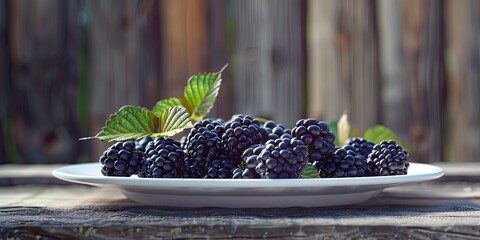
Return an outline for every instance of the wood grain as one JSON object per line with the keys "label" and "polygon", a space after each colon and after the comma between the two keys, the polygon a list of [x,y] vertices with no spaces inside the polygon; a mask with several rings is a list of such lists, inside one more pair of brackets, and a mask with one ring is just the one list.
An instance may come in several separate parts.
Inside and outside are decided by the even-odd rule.
{"label": "wood grain", "polygon": [[234,107],[238,112],[272,119],[287,126],[293,126],[297,120],[304,116],[305,90],[303,60],[304,38],[302,34],[303,21],[301,15],[303,1],[285,1],[234,1],[232,5],[236,39],[233,52],[234,90]]}

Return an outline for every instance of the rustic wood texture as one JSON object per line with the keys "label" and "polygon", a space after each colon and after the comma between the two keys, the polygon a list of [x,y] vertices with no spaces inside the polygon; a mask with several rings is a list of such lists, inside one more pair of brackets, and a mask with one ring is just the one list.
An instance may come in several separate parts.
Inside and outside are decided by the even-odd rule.
{"label": "rustic wood texture", "polygon": [[480,98],[480,30],[478,26],[480,25],[480,5],[478,1],[447,1],[446,7],[447,21],[447,47],[448,57],[446,62],[448,91],[447,92],[449,99],[448,105],[449,133],[447,155],[448,159],[454,161],[477,161],[480,151],[479,145],[480,141],[480,110],[479,106]]}
{"label": "rustic wood texture", "polygon": [[[78,11],[78,1],[67,1],[49,0],[45,1],[7,1],[8,20],[9,24],[7,35],[9,47],[9,69],[10,75],[2,75],[2,81],[6,80],[6,92],[8,100],[8,106],[1,109],[7,113],[2,116],[2,120],[7,120],[10,124],[1,126],[5,129],[12,132],[12,136],[2,135],[9,147],[7,156],[11,160],[26,164],[26,159],[32,162],[42,163],[63,162],[74,162],[83,150],[83,146],[78,144],[79,126],[76,109],[77,99],[76,87],[78,74],[77,69],[79,49],[76,43],[78,29],[75,18],[70,18],[70,13]],[[18,154],[14,160],[12,153]]]}
{"label": "rustic wood texture", "polygon": [[[138,1],[91,1],[91,19],[89,35],[89,55],[91,74],[90,72],[89,104],[91,131],[92,135],[99,131],[108,117],[122,106],[127,104],[152,108],[155,102],[151,99],[159,99],[161,95],[161,80],[159,67],[160,63],[157,57],[160,53],[153,42],[159,30],[155,24],[159,20],[149,16],[150,10],[155,4],[151,1],[140,2]],[[93,156],[98,156],[109,144],[101,144],[97,141],[91,141],[94,151]]]}
{"label": "rustic wood texture", "polygon": [[239,112],[272,119],[287,126],[293,126],[297,120],[304,116],[304,108],[305,98],[303,93],[305,84],[303,61],[304,38],[302,35],[303,19],[301,15],[303,1],[255,1],[250,0],[246,1],[233,1],[232,4],[236,38],[232,57],[234,77],[234,109]]}
{"label": "rustic wood texture", "polygon": [[158,99],[182,95],[184,83],[189,76],[201,71],[215,71],[228,62],[230,66],[224,74],[224,80],[218,102],[209,116],[227,119],[234,113],[245,113],[273,119],[290,127],[300,118],[313,117],[325,120],[336,120],[345,110],[357,134],[376,123],[385,124],[399,135],[401,142],[409,148],[415,161],[476,161],[480,151],[479,83],[480,49],[479,39],[480,7],[476,0],[440,1],[429,0],[411,1],[340,0],[270,1],[174,0],[114,1],[4,0],[0,5],[0,163],[45,163],[95,161],[100,152],[109,145],[96,141],[76,141],[81,137],[94,135],[101,129],[106,118],[122,105],[131,104],[151,108]]}
{"label": "rustic wood texture", "polygon": [[31,236],[47,237],[100,238],[122,237],[127,238],[171,237],[180,238],[202,238],[207,237],[215,239],[252,237],[257,238],[265,237],[282,238],[294,237],[305,238],[325,237],[334,238],[379,238],[392,237],[401,239],[432,238],[478,238],[480,229],[478,222],[480,215],[480,185],[476,183],[438,183],[433,182],[392,188],[385,191],[381,195],[361,204],[324,208],[237,209],[205,208],[196,209],[152,207],[144,206],[125,199],[120,193],[111,189],[106,189],[78,186],[26,187],[0,189],[0,238],[10,237],[27,238]]}
{"label": "rustic wood texture", "polygon": [[7,111],[8,103],[7,92],[10,79],[9,68],[9,62],[8,33],[8,8],[7,1],[2,1],[0,4],[0,164],[4,164],[7,163],[6,155],[7,156],[6,146],[7,141],[12,141],[6,137],[6,131],[7,129],[2,126],[6,126],[8,120],[7,115]]}
{"label": "rustic wood texture", "polygon": [[346,0],[342,1],[321,2],[310,1],[309,13],[310,17],[308,25],[312,31],[309,38],[311,61],[308,62],[309,76],[309,115],[326,120],[338,119],[344,112],[348,112],[351,124],[363,131],[380,120],[380,97],[378,93],[380,88],[376,20],[376,5],[374,1],[357,1]]}

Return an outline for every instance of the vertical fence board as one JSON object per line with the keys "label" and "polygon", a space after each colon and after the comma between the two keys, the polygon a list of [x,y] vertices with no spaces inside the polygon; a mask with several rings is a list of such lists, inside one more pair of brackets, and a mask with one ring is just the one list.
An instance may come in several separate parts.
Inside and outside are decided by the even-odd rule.
{"label": "vertical fence board", "polygon": [[162,63],[164,67],[162,77],[164,80],[164,95],[169,97],[178,96],[183,96],[184,87],[188,77],[194,74],[207,71],[208,62],[207,55],[207,6],[206,1],[170,0],[160,2],[160,6],[162,30]]}
{"label": "vertical fence board", "polygon": [[9,100],[7,97],[7,92],[10,79],[9,72],[9,51],[7,37],[8,39],[7,30],[8,22],[7,18],[8,10],[7,1],[1,1],[0,4],[0,164],[5,164],[13,159],[7,159],[6,144],[12,140],[7,138],[7,124],[8,118],[7,109]]}
{"label": "vertical fence board", "polygon": [[408,120],[410,124],[411,145],[414,146],[414,156],[417,161],[440,161],[443,159],[444,133],[444,87],[445,83],[444,78],[444,45],[443,22],[443,2],[439,1],[427,1],[416,1],[414,3],[407,1],[402,2],[405,35],[404,42],[407,67],[406,71],[409,84],[409,101],[410,111]]}
{"label": "vertical fence board", "polygon": [[233,70],[235,79],[234,90],[234,106],[239,112],[246,113],[273,119],[286,125],[291,126],[304,115],[304,82],[303,59],[304,38],[302,34],[302,19],[301,14],[303,1],[232,1],[235,26],[236,41],[233,56],[235,65]]}
{"label": "vertical fence board", "polygon": [[76,102],[74,90],[76,86],[76,75],[75,68],[78,49],[74,47],[70,50],[68,42],[73,32],[77,31],[76,22],[69,21],[67,8],[77,12],[77,1],[66,2],[62,1],[49,0],[47,1],[12,1],[9,9],[10,17],[9,39],[11,54],[11,79],[8,93],[11,107],[8,114],[13,118],[13,124],[12,129],[15,135],[15,141],[21,153],[21,159],[23,163],[32,162],[42,163],[59,162],[71,162],[76,160],[79,150],[76,146],[78,133],[75,120],[76,116],[75,108]]}
{"label": "vertical fence board", "polygon": [[408,83],[404,73],[406,68],[405,63],[405,58],[403,53],[402,28],[402,16],[400,11],[401,7],[401,2],[394,0],[387,0],[383,1],[379,1],[378,13],[379,33],[380,62],[381,76],[381,95],[382,107],[381,111],[384,124],[393,130],[402,143],[408,143],[409,138],[408,131],[408,115],[409,111],[408,98]]}
{"label": "vertical fence board", "polygon": [[362,131],[380,121],[380,99],[379,95],[380,91],[377,34],[374,1],[358,1],[342,0],[344,1],[320,2],[311,1],[309,22],[308,26],[311,30],[308,55],[310,55],[309,70],[309,88],[310,114],[316,117],[322,117],[328,120],[337,119],[345,110],[349,115],[349,119],[354,127],[360,128]]}
{"label": "vertical fence board", "polygon": [[447,123],[448,131],[447,143],[449,146],[447,153],[447,159],[453,161],[475,161],[480,154],[480,109],[478,105],[480,101],[480,68],[480,28],[480,4],[476,1],[465,0],[467,1],[448,1],[446,5],[447,7],[447,20],[446,25],[448,45],[447,47],[448,55],[447,61],[448,85],[448,112],[449,122]]}
{"label": "vertical fence board", "polygon": [[[98,132],[104,124],[109,115],[124,105],[141,105],[143,97],[154,97],[161,98],[161,89],[156,81],[160,81],[158,65],[160,65],[155,57],[159,53],[154,51],[156,47],[153,41],[158,30],[152,27],[156,21],[148,22],[150,12],[143,6],[151,7],[154,2],[148,1],[144,2],[134,1],[91,1],[91,19],[89,41],[90,50],[89,54],[91,74],[90,87],[90,100],[89,104],[92,134]],[[98,156],[108,144],[101,144],[94,142],[94,156]],[[148,104],[155,101],[147,100]],[[143,107],[151,108],[153,105]]]}

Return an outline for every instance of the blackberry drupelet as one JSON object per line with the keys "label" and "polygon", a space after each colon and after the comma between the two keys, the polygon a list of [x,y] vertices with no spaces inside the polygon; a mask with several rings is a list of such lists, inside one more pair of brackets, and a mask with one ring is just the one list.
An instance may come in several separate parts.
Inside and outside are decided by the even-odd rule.
{"label": "blackberry drupelet", "polygon": [[224,154],[224,150],[221,138],[217,133],[223,131],[223,126],[218,122],[213,121],[209,119],[205,119],[196,123],[187,136],[184,147],[187,157],[186,157],[182,167],[182,177],[189,178],[203,178],[207,173],[206,165]]}
{"label": "blackberry drupelet", "polygon": [[302,141],[308,147],[309,157],[309,162],[313,163],[317,161],[321,161],[325,162],[334,158],[335,147],[334,143],[335,139],[335,135],[329,131],[329,127],[328,123],[314,119],[310,118],[308,119],[302,119],[297,121],[296,125],[292,130],[292,136]]}
{"label": "blackberry drupelet", "polygon": [[350,177],[361,177],[365,176],[369,171],[367,162],[366,158],[356,152],[354,147],[346,144],[343,148],[339,148],[335,151],[335,155],[333,159],[325,161],[317,161],[312,164],[319,172],[319,176],[322,178]]}
{"label": "blackberry drupelet", "polygon": [[137,173],[138,167],[143,157],[143,152],[135,150],[135,142],[130,140],[123,142],[118,142],[109,147],[100,158],[99,161],[102,165],[101,173],[105,176],[123,176],[128,177],[132,175]]}
{"label": "blackberry drupelet", "polygon": [[269,139],[286,138],[291,138],[291,129],[287,129],[286,127],[281,124],[277,124],[276,122],[272,121],[268,121],[263,124],[263,127],[267,130],[268,134],[268,139],[271,140]]}
{"label": "blackberry drupelet", "polygon": [[175,178],[180,177],[180,171],[181,165],[184,159],[184,153],[181,147],[179,142],[170,138],[158,137],[152,141],[147,144],[146,151],[144,158],[141,163],[140,168],[138,172],[138,176],[142,178]]}
{"label": "blackberry drupelet", "polygon": [[408,159],[409,155],[401,146],[397,145],[395,141],[392,140],[388,141],[382,141],[381,143],[374,146],[372,151],[368,157],[367,162],[371,171],[371,175],[377,176],[400,175],[406,175],[410,164]]}
{"label": "blackberry drupelet", "polygon": [[268,133],[266,129],[262,127],[259,121],[248,115],[234,115],[225,125],[225,131],[222,137],[222,141],[224,146],[227,157],[231,160],[235,160],[235,164],[239,164],[241,161],[241,156],[244,150],[253,145],[261,143],[268,139]]}
{"label": "blackberry drupelet", "polygon": [[347,145],[349,145],[353,147],[357,153],[361,154],[365,159],[367,159],[369,154],[373,149],[374,143],[369,141],[365,139],[360,137],[355,137],[357,138],[352,138],[348,140]]}

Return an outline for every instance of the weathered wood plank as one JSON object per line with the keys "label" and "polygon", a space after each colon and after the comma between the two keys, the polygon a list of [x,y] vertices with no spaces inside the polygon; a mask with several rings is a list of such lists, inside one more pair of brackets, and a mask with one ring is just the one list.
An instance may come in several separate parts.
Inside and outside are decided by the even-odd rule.
{"label": "weathered wood plank", "polygon": [[77,18],[69,15],[78,11],[78,1],[68,1],[48,0],[46,1],[8,1],[9,21],[8,33],[11,78],[7,85],[9,104],[7,108],[7,113],[12,124],[6,128],[13,131],[12,143],[18,151],[20,156],[20,162],[27,163],[35,162],[39,163],[72,162],[76,161],[81,148],[76,147],[79,130],[76,112],[76,96],[77,72],[76,67],[80,49],[76,46],[75,37],[78,30]]}
{"label": "weathered wood plank", "polygon": [[406,60],[403,53],[404,52],[402,24],[403,18],[401,11],[401,2],[394,0],[388,0],[384,1],[378,1],[378,8],[379,42],[380,57],[381,83],[382,88],[380,93],[381,95],[382,107],[381,111],[382,115],[382,122],[396,133],[397,137],[404,143],[409,143],[409,128],[408,115],[410,106],[407,104],[408,100],[408,82],[405,78]]}
{"label": "weathered wood plank", "polygon": [[0,148],[0,164],[5,164],[14,159],[7,159],[6,145],[7,141],[11,141],[11,139],[7,139],[7,135],[5,132],[6,128],[2,127],[7,125],[8,118],[7,109],[9,101],[7,93],[10,77],[9,71],[10,69],[9,58],[8,37],[7,33],[8,23],[8,6],[7,1],[2,1],[0,4],[0,79],[0,127]]}
{"label": "weathered wood plank", "polygon": [[304,45],[303,28],[302,9],[303,1],[285,1],[233,1],[232,4],[236,39],[233,55],[234,66],[232,66],[234,74],[234,107],[238,112],[260,116],[272,119],[287,126],[293,126],[297,120],[303,117],[305,111],[303,107],[305,102],[304,91],[304,57],[303,53]]}
{"label": "weathered wood plank", "polygon": [[[161,86],[164,82],[160,76],[159,61],[159,48],[154,40],[159,33],[158,21],[155,17],[155,3],[151,1],[92,1],[91,6],[91,16],[89,42],[90,49],[89,56],[91,71],[89,89],[89,106],[91,134],[96,134],[104,124],[109,115],[115,112],[123,105],[142,105],[148,108],[152,108],[155,102],[162,97]],[[108,145],[97,141],[90,141],[94,148],[93,156],[99,156]]]}
{"label": "weathered wood plank", "polygon": [[480,154],[480,127],[480,110],[479,106],[480,100],[480,86],[479,82],[480,76],[480,28],[480,6],[478,1],[446,1],[446,14],[447,47],[448,57],[446,63],[448,87],[448,133],[449,137],[447,142],[448,146],[446,159],[453,161],[477,161]]}
{"label": "weathered wood plank", "polygon": [[403,41],[406,66],[405,71],[410,93],[408,102],[409,108],[408,118],[404,118],[410,123],[410,131],[411,145],[414,146],[413,153],[414,158],[424,162],[439,161],[443,160],[443,156],[445,136],[444,115],[445,117],[445,98],[444,93],[445,89],[444,66],[444,44],[443,1],[429,1],[425,0],[412,2],[408,1],[402,1],[402,13],[404,37]]}
{"label": "weathered wood plank", "polygon": [[309,38],[309,81],[308,93],[310,116],[330,120],[338,119],[343,112],[347,111],[351,124],[363,131],[380,121],[380,88],[376,20],[376,5],[374,1],[355,1],[346,0],[340,1],[320,2],[312,1],[308,9],[310,15],[308,24],[310,33]]}

